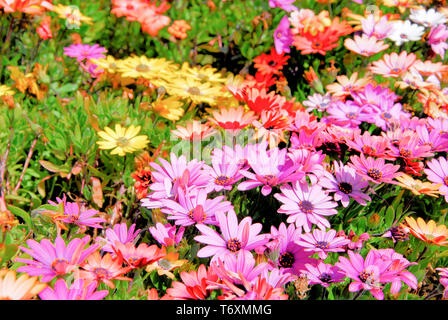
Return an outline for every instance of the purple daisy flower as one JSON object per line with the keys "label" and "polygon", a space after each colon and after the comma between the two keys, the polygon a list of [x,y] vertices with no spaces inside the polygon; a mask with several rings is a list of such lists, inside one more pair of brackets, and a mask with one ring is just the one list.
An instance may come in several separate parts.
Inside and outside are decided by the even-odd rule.
{"label": "purple daisy flower", "polygon": [[131,242],[135,243],[139,234],[141,230],[139,229],[135,230],[136,224],[133,224],[128,228],[125,222],[120,224],[115,224],[113,229],[109,228],[105,230],[105,238],[100,237],[96,237],[95,241],[101,245],[101,250],[104,251],[114,253],[113,247],[115,246],[115,241],[119,241],[120,243],[125,244]]}
{"label": "purple daisy flower", "polygon": [[209,224],[216,225],[217,223],[215,217],[216,213],[225,213],[233,211],[233,205],[228,201],[222,201],[226,198],[223,196],[219,196],[213,199],[207,199],[207,191],[204,189],[191,189],[186,192],[179,188],[177,199],[177,201],[166,199],[161,200],[164,207],[161,211],[168,215],[166,219],[175,220],[175,225],[189,226],[195,224]]}
{"label": "purple daisy flower", "polygon": [[224,162],[222,158],[218,159],[217,157],[212,157],[212,167],[209,171],[209,175],[212,177],[211,188],[218,192],[224,190],[231,190],[234,184],[238,181],[244,177],[240,172],[241,167],[240,163],[236,162]]}
{"label": "purple daisy flower", "polygon": [[306,269],[307,269],[306,274],[309,280],[309,284],[319,284],[326,288],[330,286],[333,283],[344,281],[345,275],[339,268],[330,264],[326,264],[321,261],[315,266],[308,264],[305,265]]}
{"label": "purple daisy flower", "polygon": [[294,39],[293,40],[293,35],[290,28],[290,23],[288,17],[289,16],[284,16],[280,22],[278,26],[274,32],[274,45],[277,53],[280,54],[284,52],[290,53],[290,47],[293,43]]}
{"label": "purple daisy flower", "polygon": [[342,164],[344,163],[335,161],[334,164],[334,175],[328,172],[324,176],[319,183],[322,187],[326,188],[328,192],[336,192],[333,196],[335,201],[340,201],[344,207],[347,207],[350,202],[350,197],[362,205],[366,206],[366,200],[370,202],[371,198],[367,194],[363,193],[363,189],[368,186],[368,182],[364,180],[358,175],[354,169]]}
{"label": "purple daisy flower", "polygon": [[436,184],[442,184],[439,188],[440,192],[445,195],[445,199],[448,203],[448,159],[443,157],[439,157],[439,158],[430,160],[426,163],[428,168],[423,170],[426,173],[428,180]]}
{"label": "purple daisy flower", "polygon": [[296,10],[298,10],[298,8],[291,3],[293,3],[297,0],[269,0],[269,5],[272,9],[273,8],[279,7],[288,12]]}
{"label": "purple daisy flower", "polygon": [[312,233],[307,233],[300,236],[299,240],[295,242],[306,249],[303,250],[308,251],[317,252],[320,259],[324,260],[328,257],[328,252],[344,252],[345,250],[344,246],[352,242],[344,237],[336,237],[336,231],[332,229],[326,232],[318,229],[314,229]]}
{"label": "purple daisy flower", "polygon": [[266,255],[270,260],[274,268],[279,268],[283,274],[291,274],[299,276],[305,269],[305,264],[309,263],[314,264],[317,260],[310,257],[310,253],[305,251],[304,248],[298,245],[297,241],[300,237],[300,230],[295,228],[294,224],[290,224],[288,227],[282,222],[277,230],[273,225],[271,228],[271,241],[265,246],[269,249]]}
{"label": "purple daisy flower", "polygon": [[65,218],[61,220],[62,222],[75,224],[85,230],[86,227],[99,228],[104,228],[98,223],[103,223],[107,221],[102,218],[95,216],[100,212],[93,209],[83,210],[83,208],[80,208],[79,204],[75,202],[64,202],[64,212]]}
{"label": "purple daisy flower", "polygon": [[401,166],[390,164],[386,164],[384,159],[381,158],[375,159],[371,157],[365,158],[364,153],[359,156],[350,156],[351,163],[348,163],[349,166],[355,169],[358,174],[364,178],[376,184],[385,183],[389,183],[394,184],[393,179],[403,173],[397,172]]}
{"label": "purple daisy flower", "polygon": [[367,114],[363,113],[363,109],[356,103],[352,101],[348,101],[344,102],[340,101],[335,101],[337,102],[332,102],[326,110],[329,115],[324,119],[328,122],[346,128],[357,128],[363,122],[367,121],[371,117]]}
{"label": "purple daisy flower", "polygon": [[86,236],[81,239],[77,238],[73,239],[66,245],[62,237],[58,235],[54,244],[47,239],[42,239],[40,243],[31,239],[26,242],[30,248],[18,247],[24,252],[30,255],[35,260],[17,258],[15,261],[24,263],[28,265],[17,268],[17,272],[25,272],[32,276],[43,276],[41,282],[49,282],[54,278],[61,275],[69,274],[75,270],[91,253],[98,249],[99,245],[95,244],[85,249],[84,248],[90,240],[90,236]]}
{"label": "purple daisy flower", "polygon": [[273,196],[283,204],[277,212],[289,215],[287,222],[290,223],[295,223],[300,230],[304,228],[305,232],[310,232],[313,224],[317,225],[320,229],[325,230],[326,228],[330,228],[330,223],[323,217],[337,214],[337,210],[333,208],[337,207],[337,205],[322,189],[319,185],[314,185],[310,187],[307,182],[303,183],[297,182],[292,187],[289,185],[285,185],[280,188],[282,193],[278,193]]}
{"label": "purple daisy flower", "polygon": [[206,246],[200,249],[197,254],[198,257],[203,258],[212,256],[212,262],[219,258],[242,251],[247,255],[251,255],[250,251],[267,243],[269,239],[266,234],[259,234],[263,226],[259,223],[252,224],[252,217],[246,217],[239,223],[236,215],[234,211],[230,211],[226,216],[223,212],[218,212],[215,216],[218,222],[218,225],[222,234],[220,234],[211,228],[203,224],[197,224],[196,226],[202,234],[193,238],[198,242],[206,244]]}
{"label": "purple daisy flower", "polygon": [[182,239],[185,228],[181,226],[176,233],[176,226],[172,226],[171,224],[167,223],[168,224],[163,224],[159,222],[154,226],[148,228],[151,234],[161,245],[166,246],[171,246],[179,244]]}
{"label": "purple daisy flower", "polygon": [[92,282],[86,286],[83,279],[76,279],[71,285],[69,289],[64,279],[58,279],[54,285],[54,290],[50,287],[46,287],[43,291],[39,293],[40,300],[101,300],[109,294],[109,290],[104,290],[96,291],[98,285],[96,281]]}

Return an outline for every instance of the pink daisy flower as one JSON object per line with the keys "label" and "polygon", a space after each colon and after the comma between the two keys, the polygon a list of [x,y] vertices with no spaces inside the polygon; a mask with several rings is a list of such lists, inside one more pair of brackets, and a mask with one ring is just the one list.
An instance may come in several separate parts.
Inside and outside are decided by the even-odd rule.
{"label": "pink daisy flower", "polygon": [[419,145],[426,145],[431,147],[430,152],[448,152],[448,135],[443,136],[436,130],[429,128],[425,125],[416,127],[416,132],[419,138]]}
{"label": "pink daisy flower", "polygon": [[294,0],[269,0],[269,5],[272,9],[273,8],[279,7],[288,12],[296,10],[298,10],[298,8],[292,4],[296,1]]}
{"label": "pink daisy flower", "polygon": [[290,53],[290,47],[293,43],[294,39],[290,28],[290,23],[287,15],[285,15],[282,19],[277,27],[274,32],[274,45],[277,53],[280,54],[284,52]]}
{"label": "pink daisy flower", "polygon": [[362,37],[355,35],[353,39],[347,38],[344,42],[344,46],[349,50],[363,56],[368,57],[376,54],[387,49],[389,45],[384,43],[384,42],[373,37],[369,37],[363,34]]}
{"label": "pink daisy flower", "polygon": [[80,208],[79,204],[75,202],[64,202],[64,212],[65,218],[60,220],[65,223],[71,223],[79,226],[85,231],[86,227],[99,228],[104,228],[98,223],[103,223],[107,221],[102,218],[96,216],[100,212],[93,209],[84,210],[84,208]]}
{"label": "pink daisy flower", "polygon": [[105,48],[101,47],[97,44],[92,45],[84,44],[74,44],[64,48],[64,54],[72,58],[76,58],[79,63],[85,60],[94,59],[105,58],[104,52],[105,54],[107,51]]}
{"label": "pink daisy flower", "polygon": [[416,59],[416,55],[412,53],[407,53],[406,51],[402,51],[399,56],[397,53],[393,52],[390,54],[386,54],[379,60],[373,62],[370,68],[371,71],[376,74],[381,75],[384,77],[399,77],[411,68],[411,66],[415,63]]}
{"label": "pink daisy flower", "polygon": [[387,156],[390,147],[390,143],[388,139],[382,136],[372,136],[368,131],[364,131],[363,135],[357,134],[354,135],[353,140],[347,139],[346,142],[347,146],[359,152],[369,156],[376,157],[387,158],[390,160],[394,160],[394,157]]}
{"label": "pink daisy flower", "polygon": [[443,157],[439,157],[439,158],[430,160],[426,162],[428,168],[423,170],[427,176],[428,180],[436,184],[442,184],[439,188],[440,192],[445,195],[445,199],[448,203],[448,159]]}
{"label": "pink daisy flower", "polygon": [[240,173],[241,165],[237,162],[222,162],[222,159],[216,158],[216,156],[212,158],[212,167],[209,171],[209,175],[212,177],[212,181],[210,184],[213,189],[218,192],[224,190],[231,190],[234,184],[238,181],[244,177]]}
{"label": "pink daisy flower", "polygon": [[339,257],[339,261],[334,265],[339,268],[344,272],[346,276],[354,280],[349,286],[349,292],[356,292],[360,290],[368,290],[377,300],[383,300],[384,296],[380,282],[381,276],[390,265],[392,261],[386,262],[375,257],[375,250],[370,250],[365,259],[359,254],[348,250],[349,259],[343,257]]}
{"label": "pink daisy flower", "polygon": [[431,49],[443,59],[444,59],[445,52],[448,47],[447,38],[448,40],[448,31],[447,27],[443,24],[439,24],[439,25],[431,27],[430,34],[429,32],[428,39],[428,43],[431,47]]}
{"label": "pink daisy flower", "polygon": [[115,245],[115,241],[118,241],[124,244],[129,243],[134,243],[138,240],[138,236],[141,230],[139,229],[135,230],[136,224],[133,224],[128,228],[126,223],[119,224],[114,224],[113,229],[109,228],[105,230],[105,238],[99,236],[94,240],[101,245],[101,250],[106,252],[115,253],[113,248]]}
{"label": "pink daisy flower", "polygon": [[282,222],[277,230],[274,226],[271,226],[271,241],[266,246],[268,249],[266,255],[270,260],[274,268],[279,268],[283,274],[287,274],[300,275],[305,269],[305,264],[315,264],[316,259],[310,257],[311,254],[305,250],[297,242],[300,238],[300,230],[295,228],[294,224],[290,224],[288,227]]}
{"label": "pink daisy flower", "polygon": [[312,233],[308,233],[301,235],[299,240],[296,241],[296,243],[305,248],[304,251],[310,251],[317,252],[320,259],[324,260],[328,257],[328,252],[345,252],[344,246],[351,242],[344,237],[336,237],[336,231],[332,229],[328,231],[318,230],[320,229],[314,229]]}
{"label": "pink daisy flower", "polygon": [[425,157],[430,157],[434,155],[431,151],[431,146],[427,145],[421,145],[420,140],[418,134],[414,133],[414,134],[410,135],[403,139],[401,139],[397,146],[393,145],[391,146],[389,154],[395,157],[399,157],[404,159],[409,160],[421,159]]}
{"label": "pink daisy flower", "polygon": [[95,281],[85,286],[84,284],[84,280],[80,279],[76,279],[71,285],[68,289],[67,284],[64,279],[59,279],[55,282],[53,290],[51,287],[46,287],[43,291],[39,293],[40,300],[101,300],[110,293],[108,290],[104,290],[96,291],[98,285]]}
{"label": "pink daisy flower", "polygon": [[151,172],[152,176],[153,182],[149,187],[153,192],[148,195],[148,197],[141,200],[143,206],[152,209],[162,207],[161,199],[174,199],[177,195],[177,191],[181,188],[186,189],[192,187],[204,187],[208,185],[210,177],[204,169],[204,164],[194,159],[188,162],[185,156],[183,155],[178,158],[172,152],[170,156],[171,163],[159,157],[160,165],[154,162],[149,165],[155,170]]}
{"label": "pink daisy flower", "polygon": [[238,190],[245,191],[262,185],[261,193],[265,196],[269,195],[272,191],[272,187],[289,182],[296,181],[304,176],[304,172],[298,170],[300,166],[287,158],[287,149],[281,149],[275,148],[268,151],[262,147],[266,146],[259,143],[254,149],[249,152],[247,160],[254,173],[245,170],[241,170],[240,173],[250,180],[241,182],[238,186]]}
{"label": "pink daisy flower", "polygon": [[368,182],[364,180],[356,174],[356,172],[353,168],[342,165],[344,163],[335,161],[334,164],[334,175],[328,172],[326,174],[319,183],[322,187],[326,188],[328,192],[334,192],[333,196],[335,201],[340,201],[344,207],[347,207],[350,202],[350,197],[352,198],[360,204],[366,206],[366,201],[370,201],[372,199],[362,191],[368,186]]}
{"label": "pink daisy flower", "polygon": [[340,101],[337,101],[330,104],[326,111],[329,115],[324,118],[326,122],[340,126],[346,128],[357,128],[361,123],[367,121],[370,116],[363,113],[363,108],[356,103],[352,101],[348,101],[344,102]]}
{"label": "pink daisy flower", "polygon": [[184,232],[185,228],[181,226],[176,233],[176,226],[172,226],[171,224],[167,223],[168,224],[163,224],[159,222],[154,226],[148,228],[151,234],[161,245],[165,246],[169,246],[178,245],[182,239]]}
{"label": "pink daisy flower", "polygon": [[383,39],[387,37],[392,33],[394,28],[392,23],[389,22],[387,16],[383,16],[377,21],[372,13],[365,19],[361,19],[361,24],[363,33],[369,37],[373,37],[377,39]]}
{"label": "pink daisy flower", "polygon": [[166,199],[161,200],[164,207],[161,211],[168,215],[167,220],[175,220],[175,225],[188,226],[195,224],[211,224],[216,225],[217,222],[215,218],[216,213],[225,213],[233,210],[232,204],[228,201],[223,201],[226,196],[219,196],[213,199],[207,199],[207,191],[204,189],[192,189],[185,192],[181,189],[178,192],[177,201]]}
{"label": "pink daisy flower", "polygon": [[276,199],[283,203],[278,212],[289,215],[287,222],[290,223],[295,223],[299,229],[304,228],[305,232],[309,232],[313,224],[317,225],[320,229],[325,230],[326,228],[330,228],[330,223],[323,217],[337,214],[337,210],[333,208],[337,207],[337,203],[332,201],[330,197],[322,190],[321,186],[317,185],[309,186],[308,183],[304,183],[296,182],[292,187],[289,185],[285,185],[280,188],[281,192],[274,195]]}
{"label": "pink daisy flower", "polygon": [[81,239],[77,238],[73,239],[66,245],[62,237],[58,235],[54,244],[47,239],[42,239],[40,243],[31,239],[26,242],[30,248],[18,247],[24,252],[31,256],[34,260],[17,258],[15,261],[24,263],[28,265],[17,268],[17,272],[25,272],[32,276],[43,276],[41,282],[49,282],[55,277],[71,273],[91,254],[100,247],[96,244],[84,249],[90,239],[90,236],[86,236]]}
{"label": "pink daisy flower", "polygon": [[356,172],[364,178],[376,184],[385,183],[389,183],[394,184],[393,179],[403,173],[397,172],[401,166],[390,164],[386,164],[384,159],[380,158],[376,159],[369,157],[366,159],[362,153],[361,156],[350,156],[351,163],[348,163],[349,166],[356,170]]}
{"label": "pink daisy flower", "polygon": [[345,275],[339,268],[330,264],[326,264],[321,261],[315,266],[310,264],[306,264],[305,266],[307,270],[305,273],[309,280],[309,284],[319,284],[326,288],[332,285],[330,284],[344,281]]}
{"label": "pink daisy flower", "polygon": [[250,251],[267,243],[268,239],[266,234],[259,234],[263,226],[259,223],[252,224],[252,217],[246,217],[239,223],[236,215],[234,211],[229,211],[227,215],[222,212],[217,212],[215,216],[217,220],[221,233],[220,234],[211,228],[203,224],[197,224],[196,226],[202,234],[193,238],[197,241],[207,245],[198,251],[197,256],[201,258],[204,258],[212,256],[212,262],[219,258],[242,251],[246,254],[251,255]]}

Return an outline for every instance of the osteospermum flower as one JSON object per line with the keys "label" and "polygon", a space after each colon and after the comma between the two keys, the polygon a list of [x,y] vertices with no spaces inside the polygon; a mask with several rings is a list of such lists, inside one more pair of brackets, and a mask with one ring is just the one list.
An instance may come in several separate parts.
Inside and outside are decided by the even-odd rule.
{"label": "osteospermum flower", "polygon": [[278,54],[282,54],[284,52],[290,53],[290,47],[293,43],[294,39],[290,29],[290,23],[287,15],[285,15],[282,19],[274,32],[274,43],[275,49]]}
{"label": "osteospermum flower", "polygon": [[405,73],[415,63],[416,59],[416,55],[412,53],[407,53],[406,51],[402,51],[399,55],[393,51],[391,54],[386,54],[379,60],[372,63],[370,69],[373,73],[381,75],[384,77],[398,77]]}
{"label": "osteospermum flower", "polygon": [[61,221],[65,223],[72,223],[79,226],[83,229],[87,227],[98,228],[104,228],[99,224],[107,221],[100,217],[95,216],[100,212],[93,209],[89,209],[85,210],[84,208],[80,208],[79,204],[75,202],[66,202],[64,206],[64,213],[65,217]]}
{"label": "osteospermum flower", "polygon": [[219,279],[212,267],[207,269],[202,263],[197,270],[198,271],[182,272],[181,271],[180,276],[183,282],[175,281],[172,284],[172,288],[168,288],[166,292],[168,296],[172,299],[177,300],[205,300],[210,294],[213,290],[208,290],[208,284],[211,282],[215,282]]}
{"label": "osteospermum flower", "polygon": [[85,287],[84,280],[78,279],[73,282],[69,288],[66,282],[64,279],[58,279],[55,283],[53,288],[49,287],[45,288],[39,295],[41,300],[101,300],[110,293],[108,290],[102,290],[98,291],[96,290],[98,285],[95,281],[86,286]]}
{"label": "osteospermum flower", "polygon": [[113,149],[110,154],[118,154],[119,156],[123,156],[127,153],[132,153],[138,150],[145,148],[149,141],[146,135],[137,135],[140,131],[142,127],[132,125],[128,128],[124,128],[119,124],[115,124],[115,131],[108,127],[105,128],[104,131],[99,131],[98,134],[103,140],[97,142],[100,149]]}
{"label": "osteospermum flower", "polygon": [[376,184],[385,183],[396,183],[392,180],[403,173],[397,172],[401,166],[390,164],[386,164],[384,159],[380,158],[376,159],[369,157],[366,159],[362,153],[360,156],[351,156],[350,158],[351,162],[347,164],[356,170],[356,172],[366,179]]}
{"label": "osteospermum flower", "polygon": [[328,231],[318,230],[320,229],[315,229],[310,233],[302,234],[299,239],[295,242],[306,249],[303,250],[308,251],[317,252],[320,258],[324,260],[328,257],[328,252],[344,252],[345,250],[344,246],[350,243],[350,241],[344,237],[340,237],[336,236],[336,231],[332,229]]}
{"label": "osteospermum flower", "polygon": [[256,118],[253,111],[247,111],[241,106],[234,108],[222,108],[218,111],[216,110],[212,111],[213,117],[209,119],[218,126],[231,132],[236,133],[240,130],[250,125]]}
{"label": "osteospermum flower", "polygon": [[209,126],[210,125],[206,123],[202,123],[199,121],[194,120],[187,123],[185,127],[183,126],[177,125],[175,130],[171,130],[171,132],[174,136],[184,140],[192,141],[197,140],[201,141],[214,134],[215,130]]}
{"label": "osteospermum flower", "polygon": [[38,277],[31,277],[26,274],[22,274],[18,279],[14,270],[2,269],[0,272],[0,300],[27,300],[31,299],[36,296],[40,292],[46,288],[47,284],[39,282]]}
{"label": "osteospermum flower", "polygon": [[344,281],[345,275],[339,268],[330,264],[326,264],[320,261],[316,266],[310,264],[306,264],[305,266],[307,270],[304,272],[309,280],[309,284],[319,284],[326,288],[330,286],[332,283],[336,283]]}
{"label": "osteospermum flower", "polygon": [[445,157],[440,157],[427,162],[428,169],[423,169],[427,176],[428,180],[436,184],[440,184],[439,190],[441,194],[445,194],[445,199],[448,203],[448,161]]}
{"label": "osteospermum flower", "polygon": [[220,159],[215,155],[212,159],[212,167],[209,171],[209,174],[212,180],[210,183],[211,186],[215,191],[230,190],[232,189],[234,184],[244,177],[240,172],[241,167],[239,161],[228,162],[224,162],[226,158],[222,157]]}
{"label": "osteospermum flower", "polygon": [[268,258],[272,267],[277,268],[284,274],[290,274],[300,276],[305,269],[305,264],[315,264],[315,259],[310,257],[311,253],[304,250],[305,249],[296,242],[300,239],[300,234],[301,230],[295,228],[294,224],[290,224],[287,228],[285,223],[281,223],[278,229],[271,225],[271,237],[270,242],[265,245],[267,249],[265,254]]}
{"label": "osteospermum flower", "polygon": [[27,264],[26,266],[22,266],[17,269],[18,272],[25,272],[32,276],[43,276],[41,282],[49,282],[55,277],[71,273],[75,270],[83,263],[85,259],[98,249],[98,245],[96,244],[84,249],[90,239],[90,236],[86,236],[81,239],[77,238],[73,239],[66,245],[62,237],[58,234],[54,244],[47,239],[43,239],[40,243],[31,239],[26,242],[30,248],[18,247],[24,252],[31,256],[34,260],[18,258],[15,261]]}
{"label": "osteospermum flower", "polygon": [[334,201],[340,201],[344,207],[347,207],[350,202],[350,197],[362,205],[366,205],[366,201],[370,201],[372,199],[362,191],[368,186],[368,182],[363,180],[356,172],[354,169],[344,165],[335,161],[334,164],[334,176],[330,173],[326,173],[319,183],[322,187],[326,188],[328,192],[335,192],[334,197]]}
{"label": "osteospermum flower", "polygon": [[431,49],[443,59],[445,55],[445,52],[448,48],[447,40],[448,38],[448,28],[443,24],[442,24],[435,27],[432,27],[428,36],[428,44],[431,45]]}
{"label": "osteospermum flower", "polygon": [[410,13],[409,19],[416,23],[424,26],[425,27],[430,27],[446,23],[448,19],[445,15],[439,12],[434,8],[430,8],[426,10],[422,8],[415,9],[411,8],[410,10],[411,14]]}
{"label": "osteospermum flower", "polygon": [[175,277],[172,271],[176,270],[189,261],[185,259],[179,259],[179,253],[171,251],[161,258],[151,263],[145,268],[146,272],[150,273],[156,269],[159,276],[165,275],[171,279],[174,279]]}
{"label": "osteospermum flower", "polygon": [[424,27],[420,26],[416,24],[413,24],[408,20],[404,21],[396,21],[392,22],[393,24],[393,30],[388,38],[395,42],[396,45],[399,46],[406,42],[411,41],[419,41],[424,33]]}
{"label": "osteospermum flower", "polygon": [[283,203],[277,212],[289,215],[287,222],[296,224],[297,228],[301,230],[302,226],[306,232],[309,232],[313,224],[317,225],[321,229],[330,228],[330,224],[324,217],[337,214],[337,210],[333,208],[337,207],[337,203],[332,201],[330,197],[325,193],[319,185],[314,185],[310,187],[307,182],[303,183],[298,181],[293,184],[292,188],[290,185],[285,185],[280,188],[281,192],[274,195],[276,199]]}
{"label": "osteospermum flower", "polygon": [[398,186],[405,188],[409,190],[416,195],[428,195],[432,197],[437,197],[440,193],[439,188],[442,184],[433,184],[429,182],[424,182],[420,180],[412,178],[412,177],[406,174],[404,174],[395,178],[398,182],[397,183]]}
{"label": "osteospermum flower", "polygon": [[384,300],[384,294],[381,289],[382,287],[380,282],[382,273],[389,267],[392,262],[391,261],[387,262],[380,259],[376,258],[374,250],[370,250],[365,259],[359,254],[352,251],[348,251],[349,259],[343,257],[339,257],[339,261],[335,265],[348,277],[354,280],[349,286],[349,292],[356,292],[360,290],[368,290],[377,300]]}
{"label": "osteospermum flower", "polygon": [[193,238],[198,242],[199,242],[207,245],[200,249],[197,254],[198,257],[203,258],[213,256],[212,261],[229,254],[235,254],[241,250],[246,254],[251,254],[250,251],[267,243],[268,239],[266,235],[260,233],[262,225],[259,223],[252,224],[252,217],[245,217],[239,224],[235,212],[232,210],[226,214],[219,212],[215,215],[221,234],[209,227],[203,224],[197,224],[196,227],[202,234]]}
{"label": "osteospermum flower", "polygon": [[185,228],[181,226],[176,233],[176,226],[172,226],[170,223],[164,224],[159,222],[154,226],[148,228],[151,234],[161,245],[165,246],[169,246],[178,245],[182,239]]}
{"label": "osteospermum flower", "polygon": [[152,245],[150,246],[144,243],[140,243],[137,247],[132,243],[128,242],[124,244],[118,241],[116,241],[114,246],[114,250],[117,256],[121,258],[125,264],[134,269],[137,268],[141,268],[160,259],[166,255],[166,251],[165,248],[161,249],[156,245]]}
{"label": "osteospermum flower", "polygon": [[362,37],[355,35],[353,40],[348,38],[344,41],[344,46],[351,51],[363,56],[369,57],[370,56],[378,53],[387,49],[389,46],[388,44],[384,44],[384,42],[373,37],[368,37],[364,34]]}
{"label": "osteospermum flower", "polygon": [[219,212],[224,213],[233,211],[233,205],[228,201],[223,201],[226,196],[221,196],[211,199],[207,199],[207,190],[203,189],[192,189],[185,192],[181,189],[179,189],[177,199],[176,201],[169,199],[163,199],[162,201],[163,207],[161,211],[166,214],[168,220],[175,220],[176,225],[189,226],[195,224],[216,224],[215,215]]}
{"label": "osteospermum flower", "polygon": [[422,218],[418,217],[416,221],[413,217],[406,217],[405,221],[406,221],[405,227],[407,227],[410,233],[421,240],[429,244],[433,244],[441,246],[448,246],[448,230],[446,226],[442,224],[438,226],[433,219],[426,223]]}
{"label": "osteospermum flower", "polygon": [[287,63],[289,56],[283,54],[278,54],[274,48],[272,48],[270,54],[262,54],[254,59],[254,67],[263,75],[278,75],[282,74],[282,69]]}
{"label": "osteospermum flower", "polygon": [[112,253],[114,252],[113,246],[117,240],[123,244],[130,243],[135,243],[140,232],[140,229],[135,230],[136,225],[133,224],[128,228],[125,222],[120,224],[115,224],[113,229],[109,228],[105,230],[105,238],[99,237],[99,236],[95,239],[97,243],[101,244],[101,250]]}
{"label": "osteospermum flower", "polygon": [[82,62],[85,60],[105,58],[106,56],[103,54],[107,52],[106,48],[101,47],[97,44],[92,45],[84,44],[74,44],[64,48],[64,54],[72,58],[76,58],[78,62]]}
{"label": "osteospermum flower", "polygon": [[107,252],[102,258],[98,250],[89,256],[85,264],[83,264],[82,269],[76,270],[75,275],[76,278],[85,280],[87,284],[95,281],[99,283],[102,282],[108,286],[109,288],[114,289],[116,285],[111,281],[115,279],[119,280],[128,281],[133,279],[122,276],[133,268],[131,267],[122,267],[123,260],[120,256],[113,258],[111,254]]}
{"label": "osteospermum flower", "polygon": [[171,75],[176,69],[172,63],[163,58],[148,58],[145,56],[132,56],[116,62],[118,65],[118,71],[121,73],[122,77],[137,78],[142,78],[150,80],[150,82],[156,85],[165,83],[160,81],[161,79],[164,80],[169,78],[173,75]]}

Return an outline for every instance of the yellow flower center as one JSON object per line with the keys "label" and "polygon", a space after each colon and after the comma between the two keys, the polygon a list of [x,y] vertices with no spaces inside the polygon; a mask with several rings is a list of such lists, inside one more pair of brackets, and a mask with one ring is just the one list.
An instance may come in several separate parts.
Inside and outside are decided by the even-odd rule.
{"label": "yellow flower center", "polygon": [[122,147],[126,147],[128,146],[130,142],[128,141],[130,140],[124,137],[121,137],[116,140],[117,146],[124,148]]}
{"label": "yellow flower center", "polygon": [[150,68],[148,65],[144,64],[140,64],[136,66],[136,70],[139,72],[147,72],[151,69]]}
{"label": "yellow flower center", "polygon": [[190,87],[187,91],[189,94],[194,95],[201,95],[200,89],[196,87]]}

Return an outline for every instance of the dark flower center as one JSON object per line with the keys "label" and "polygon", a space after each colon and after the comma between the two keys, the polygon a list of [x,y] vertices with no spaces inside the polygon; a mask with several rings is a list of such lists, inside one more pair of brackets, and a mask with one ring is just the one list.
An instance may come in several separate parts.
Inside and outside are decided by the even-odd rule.
{"label": "dark flower center", "polygon": [[320,280],[325,283],[330,283],[332,280],[332,278],[330,274],[326,273],[322,273],[319,277]]}
{"label": "dark flower center", "polygon": [[346,114],[346,116],[347,118],[352,120],[357,119],[358,115],[357,114],[353,112],[350,112]]}
{"label": "dark flower center", "polygon": [[267,184],[271,183],[271,182],[275,177],[275,175],[265,175],[264,178],[265,179]]}
{"label": "dark flower center", "polygon": [[361,149],[363,153],[367,154],[372,155],[376,154],[377,151],[376,148],[368,145],[363,145]]}
{"label": "dark flower center", "polygon": [[346,194],[350,194],[352,192],[353,188],[351,184],[346,182],[340,182],[338,186],[340,191]]}
{"label": "dark flower center", "polygon": [[328,249],[329,245],[329,243],[325,241],[320,241],[316,243],[315,246],[317,248],[321,249],[325,250],[323,249]]}
{"label": "dark flower center", "polygon": [[390,114],[391,113],[385,112],[381,115],[383,119],[391,119],[392,117],[392,115]]}
{"label": "dark flower center", "polygon": [[448,186],[448,176],[446,176],[446,178],[445,176],[443,180],[445,185]]}
{"label": "dark flower center", "polygon": [[368,280],[370,279],[370,282],[373,282],[374,280],[373,275],[372,277],[372,272],[369,273],[365,271],[364,271],[359,274],[359,279],[364,283]]}
{"label": "dark flower center", "polygon": [[98,267],[93,270],[93,274],[94,273],[96,274],[98,278],[110,278],[111,276],[111,275],[108,270],[104,269],[105,268]]}
{"label": "dark flower center", "polygon": [[238,239],[232,238],[227,243],[227,249],[231,251],[232,252],[236,252],[240,250],[241,248],[241,243]]}
{"label": "dark flower center", "polygon": [[218,176],[215,180],[215,184],[219,185],[223,186],[221,185],[226,185],[230,182],[230,178],[226,176],[222,175],[220,176]]}
{"label": "dark flower center", "polygon": [[287,268],[291,268],[293,265],[295,261],[294,255],[292,253],[288,252],[283,252],[285,253],[281,254],[278,260],[279,263],[281,267]]}
{"label": "dark flower center", "polygon": [[302,201],[300,201],[298,205],[302,212],[306,214],[310,214],[312,213],[314,208],[312,203],[310,201],[304,200]]}
{"label": "dark flower center", "polygon": [[196,223],[202,223],[207,218],[207,214],[205,212],[202,205],[198,205],[198,206],[188,212],[188,217]]}
{"label": "dark flower center", "polygon": [[407,158],[411,156],[412,154],[412,152],[411,151],[407,149],[401,148],[399,151],[401,156],[405,158]]}
{"label": "dark flower center", "polygon": [[380,180],[382,177],[382,172],[379,170],[375,168],[372,168],[368,170],[367,173],[368,176],[375,180]]}
{"label": "dark flower center", "polygon": [[392,227],[389,229],[393,238],[398,241],[404,241],[408,238],[406,232],[400,227]]}
{"label": "dark flower center", "polygon": [[187,91],[189,94],[194,95],[201,95],[200,89],[196,87],[190,87]]}

